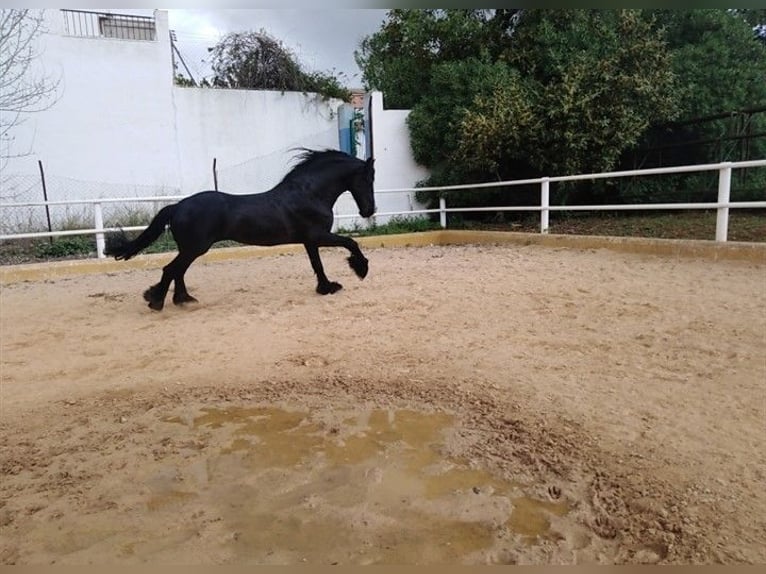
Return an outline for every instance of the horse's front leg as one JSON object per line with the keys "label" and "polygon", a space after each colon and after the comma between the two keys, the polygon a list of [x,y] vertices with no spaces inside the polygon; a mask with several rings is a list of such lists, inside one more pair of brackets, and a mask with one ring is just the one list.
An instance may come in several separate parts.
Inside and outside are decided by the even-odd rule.
{"label": "horse's front leg", "polygon": [[348,260],[349,265],[354,271],[360,279],[364,279],[368,272],[368,261],[361,251],[357,242],[353,239],[349,237],[334,234],[328,231],[322,234],[317,241],[318,246],[323,247],[345,247],[351,254]]}
{"label": "horse's front leg", "polygon": [[342,289],[342,285],[336,282],[330,282],[324,271],[322,263],[319,254],[318,245],[311,243],[305,243],[304,245],[311,263],[313,269],[317,277],[318,283],[317,282],[316,292],[323,295],[334,293]]}
{"label": "horse's front leg", "polygon": [[361,251],[356,241],[351,238],[334,234],[328,231],[314,237],[310,243],[306,243],[305,245],[314,270],[317,275],[318,281],[317,292],[324,294],[328,293],[332,293],[343,287],[340,284],[329,281],[324,273],[318,251],[318,247],[345,247],[351,254],[348,260],[349,265],[359,277],[363,279],[368,274],[368,261]]}

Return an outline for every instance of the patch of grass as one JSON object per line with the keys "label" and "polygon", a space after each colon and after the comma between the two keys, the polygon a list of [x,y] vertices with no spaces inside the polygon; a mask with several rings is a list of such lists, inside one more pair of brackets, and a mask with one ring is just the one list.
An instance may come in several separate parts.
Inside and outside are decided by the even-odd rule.
{"label": "patch of grass", "polygon": [[[166,229],[155,242],[142,251],[142,253],[160,253],[177,250],[177,245],[171,233]],[[131,239],[137,237],[140,233],[136,233],[130,234]]]}
{"label": "patch of grass", "polygon": [[80,258],[95,255],[96,249],[95,240],[88,236],[68,236],[54,238],[52,242],[48,241],[38,241],[33,244],[34,253],[36,258],[44,259]]}
{"label": "patch of grass", "polygon": [[356,236],[384,235],[427,231],[441,229],[439,223],[425,218],[421,218],[401,216],[393,216],[387,223],[378,225],[374,224],[366,228],[356,225],[351,228],[338,227],[338,233]]}
{"label": "patch of grass", "polygon": [[55,231],[66,231],[91,228],[94,226],[94,221],[93,216],[84,209],[77,210],[70,208],[67,209],[64,217],[59,219],[57,223],[53,226]]}
{"label": "patch of grass", "polygon": [[132,205],[118,204],[111,207],[111,213],[105,216],[104,221],[105,227],[133,227],[148,226],[156,214],[156,211],[152,211],[146,206],[139,207]]}

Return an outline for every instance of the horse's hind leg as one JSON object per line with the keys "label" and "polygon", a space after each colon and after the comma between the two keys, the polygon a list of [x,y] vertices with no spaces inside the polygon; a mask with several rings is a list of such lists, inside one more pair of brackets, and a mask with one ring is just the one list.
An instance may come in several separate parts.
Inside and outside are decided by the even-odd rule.
{"label": "horse's hind leg", "polygon": [[[190,296],[186,290],[183,278],[184,274],[197,255],[190,256],[188,253],[179,253],[169,264],[164,267],[161,279],[159,283],[151,287],[144,292],[144,299],[149,303],[149,307],[154,310],[161,311],[164,306],[164,302],[171,282],[176,281],[176,291],[173,298],[174,303],[179,304],[196,300]],[[179,277],[180,279],[180,291],[179,288]]]}
{"label": "horse's hind leg", "polygon": [[144,299],[148,302],[150,308],[157,311],[161,311],[164,306],[164,301],[170,284],[173,278],[171,274],[171,265],[177,260],[177,256],[172,262],[164,267],[160,282],[152,286],[145,291],[143,295]]}
{"label": "horse's hind leg", "polygon": [[187,290],[184,277],[186,272],[195,259],[204,253],[206,250],[199,253],[190,254],[190,253],[179,254],[178,261],[174,270],[175,274],[174,278],[175,283],[173,299],[173,303],[177,305],[182,305],[186,303],[196,303],[197,299],[191,296]]}
{"label": "horse's hind leg", "polygon": [[186,288],[184,279],[183,275],[175,279],[175,285],[173,299],[173,303],[177,305],[182,305],[186,303],[195,303],[199,301],[189,294]]}

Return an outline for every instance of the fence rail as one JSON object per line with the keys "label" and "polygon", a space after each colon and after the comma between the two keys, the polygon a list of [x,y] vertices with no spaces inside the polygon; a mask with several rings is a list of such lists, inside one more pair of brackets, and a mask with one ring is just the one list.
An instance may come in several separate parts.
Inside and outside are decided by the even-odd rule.
{"label": "fence rail", "polygon": [[[397,188],[376,190],[376,194],[410,193],[415,192],[435,192],[465,189],[478,191],[482,189],[535,184],[540,184],[540,204],[524,206],[458,207],[448,208],[444,197],[440,198],[439,208],[429,209],[415,209],[377,213],[376,216],[414,215],[439,213],[441,227],[447,228],[447,213],[471,212],[540,211],[540,233],[549,233],[549,215],[551,211],[621,211],[650,210],[717,210],[715,241],[727,242],[729,214],[729,209],[766,209],[766,201],[753,201],[731,202],[730,197],[732,170],[739,169],[766,167],[766,159],[758,160],[624,171],[559,176],[485,183],[413,188]],[[614,204],[608,205],[550,205],[550,183],[654,175],[699,172],[704,171],[718,171],[718,196],[716,202],[682,203]],[[96,235],[97,257],[104,258],[104,234],[118,229],[104,227],[102,204],[145,202],[157,204],[178,201],[188,196],[180,195],[167,196],[91,199],[10,203],[0,204],[0,208],[76,205],[93,205],[94,227],[89,229],[0,235],[0,240],[70,236],[75,235]],[[358,215],[335,215],[335,219],[356,219]],[[127,231],[142,231],[145,226],[123,228]]]}

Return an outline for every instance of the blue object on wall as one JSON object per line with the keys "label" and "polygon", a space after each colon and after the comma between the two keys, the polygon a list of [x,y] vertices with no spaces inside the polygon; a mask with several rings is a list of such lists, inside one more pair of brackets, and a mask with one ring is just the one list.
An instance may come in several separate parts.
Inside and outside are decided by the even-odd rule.
{"label": "blue object on wall", "polygon": [[339,106],[338,111],[339,149],[349,154],[354,155],[354,151],[352,143],[353,134],[351,130],[352,123],[354,116],[354,109],[352,105],[344,103]]}

